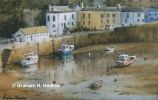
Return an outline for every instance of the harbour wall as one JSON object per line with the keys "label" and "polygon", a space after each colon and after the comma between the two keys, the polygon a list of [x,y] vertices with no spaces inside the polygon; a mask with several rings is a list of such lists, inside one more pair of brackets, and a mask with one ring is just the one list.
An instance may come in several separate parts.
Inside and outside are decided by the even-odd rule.
{"label": "harbour wall", "polygon": [[12,45],[12,49],[7,49],[3,50],[1,58],[2,58],[2,65],[4,66],[12,64],[16,62],[19,62],[23,57],[23,55],[32,52],[36,52],[42,56],[46,55],[55,54],[59,51],[57,50],[60,49],[61,44],[64,43],[73,44],[75,45],[75,49],[77,49],[85,46],[98,44],[115,43],[134,42],[150,42],[157,41],[158,39],[158,24],[156,23],[152,24],[145,25],[122,28],[117,28],[112,32],[105,32],[87,33],[78,33],[70,35],[62,36],[58,37],[54,37],[51,39],[37,43],[17,43]]}
{"label": "harbour wall", "polygon": [[2,51],[0,51],[0,73],[1,73],[3,68],[1,67],[3,67],[2,64],[2,56],[1,58]]}

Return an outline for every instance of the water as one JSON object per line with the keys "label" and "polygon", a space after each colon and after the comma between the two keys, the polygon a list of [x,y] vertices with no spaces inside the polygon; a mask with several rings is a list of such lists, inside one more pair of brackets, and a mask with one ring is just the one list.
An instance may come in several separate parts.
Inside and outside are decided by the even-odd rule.
{"label": "water", "polygon": [[[106,71],[107,66],[108,67],[113,66],[115,58],[114,60],[114,53],[108,54],[104,51],[94,52],[92,51],[90,56],[89,57],[89,53],[77,54],[72,57],[73,58],[67,59],[61,59],[58,57],[46,56],[48,57],[40,57],[40,60],[38,64],[36,65],[32,65],[27,67],[23,67],[19,65],[13,65],[12,68],[11,68],[6,71],[10,72],[14,72],[24,76],[27,78],[31,78],[45,80],[53,80],[58,81],[64,83],[70,82],[74,80],[76,80],[76,78],[84,76],[85,78],[94,75],[94,77],[97,73],[97,69]],[[96,73],[95,75],[92,73]]]}
{"label": "water", "polygon": [[[40,62],[36,65],[32,65],[29,67],[25,67],[25,68],[19,65],[10,65],[13,66],[6,71],[8,73],[16,73],[16,75],[20,75],[24,78],[21,80],[16,81],[15,83],[30,83],[34,84],[39,83],[51,83],[54,81],[64,84],[64,86],[63,87],[58,89],[59,91],[63,93],[67,96],[81,98],[79,97],[88,98],[91,96],[97,99],[98,97],[98,100],[104,98],[104,93],[107,92],[107,94],[111,95],[111,91],[116,89],[112,89],[119,87],[123,85],[122,83],[117,84],[111,83],[115,77],[120,77],[120,81],[122,77],[122,80],[128,78],[128,77],[124,78],[124,74],[123,76],[119,76],[116,71],[116,75],[112,76],[107,75],[107,70],[110,66],[112,69],[115,65],[116,57],[118,54],[118,52],[125,52],[130,54],[131,55],[137,55],[137,59],[136,63],[132,66],[133,68],[138,67],[143,67],[147,65],[158,65],[157,58],[158,60],[158,47],[157,47],[149,49],[135,48],[124,50],[119,50],[116,52],[106,52],[105,50],[93,51],[94,50],[84,53],[74,54],[74,56],[70,59],[61,60],[59,57],[50,56],[40,57]],[[98,79],[103,79],[105,84],[109,87],[107,89],[106,85],[102,90],[96,92],[96,95],[91,91],[87,88],[88,84],[89,84],[95,80],[100,80]],[[48,92],[54,90],[54,88],[29,88],[29,89],[37,91]],[[144,60],[144,58],[146,58],[149,60]],[[115,100],[117,98],[115,95]],[[105,98],[109,98],[111,97],[107,97]],[[76,93],[78,94],[73,94]]]}

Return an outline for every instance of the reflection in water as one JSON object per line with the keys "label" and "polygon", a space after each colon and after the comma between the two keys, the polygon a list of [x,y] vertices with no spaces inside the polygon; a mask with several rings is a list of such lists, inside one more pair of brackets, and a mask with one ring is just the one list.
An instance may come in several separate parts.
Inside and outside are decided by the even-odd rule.
{"label": "reflection in water", "polygon": [[[106,52],[103,50],[99,50],[101,51],[93,51],[89,53],[76,54],[73,58],[69,59],[62,59],[61,61],[59,57],[50,57],[52,56],[45,57],[41,57],[38,65],[34,65],[27,68],[24,68],[18,65],[13,66],[12,69],[9,69],[8,72],[14,69],[15,73],[19,73],[25,77],[22,81],[27,82],[39,83],[46,82],[44,83],[55,81],[62,83],[69,83],[76,80],[80,79],[81,77],[85,79],[88,78],[90,78],[97,75],[100,75],[99,72],[107,72],[109,67],[111,67],[115,65],[115,59],[117,54],[116,52],[112,53]],[[138,58],[136,63],[138,63],[134,65],[141,64],[141,63],[144,64],[145,63],[144,58],[157,59],[158,57],[157,49],[156,49],[152,51],[144,51],[140,50],[134,51],[135,50],[128,51],[124,51],[131,54],[136,54]]]}

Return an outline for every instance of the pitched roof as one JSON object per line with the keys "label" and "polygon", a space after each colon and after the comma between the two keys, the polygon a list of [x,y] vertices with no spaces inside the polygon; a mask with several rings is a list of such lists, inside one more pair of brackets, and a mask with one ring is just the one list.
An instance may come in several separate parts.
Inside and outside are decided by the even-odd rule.
{"label": "pitched roof", "polygon": [[35,27],[25,28],[20,28],[20,30],[23,34],[28,35],[36,34],[41,33],[47,33],[48,31],[46,27],[47,26],[39,26]]}
{"label": "pitched roof", "polygon": [[145,8],[144,10],[146,11],[157,12],[158,12],[158,8]]}
{"label": "pitched roof", "polygon": [[75,11],[75,9],[73,9],[68,6],[61,6],[49,5],[49,10],[46,12],[54,13],[58,13],[71,12]]}
{"label": "pitched roof", "polygon": [[117,7],[103,7],[99,8],[95,7],[88,7],[81,10],[84,11],[118,11],[121,10]]}
{"label": "pitched roof", "polygon": [[123,8],[122,7],[121,12],[144,12],[144,9],[142,8]]}

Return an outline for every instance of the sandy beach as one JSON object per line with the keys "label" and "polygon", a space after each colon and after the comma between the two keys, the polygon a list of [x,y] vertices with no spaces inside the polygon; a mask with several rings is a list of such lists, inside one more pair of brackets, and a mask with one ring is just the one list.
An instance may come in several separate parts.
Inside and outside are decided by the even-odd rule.
{"label": "sandy beach", "polygon": [[[129,67],[123,68],[114,68],[111,66],[110,70],[107,72],[106,70],[107,66],[103,67],[102,69],[97,67],[92,70],[88,70],[88,71],[92,71],[87,74],[85,72],[86,77],[84,74],[77,75],[79,76],[74,76],[73,80],[64,83],[64,86],[62,86],[49,91],[39,91],[33,90],[26,88],[13,88],[12,89],[11,84],[17,81],[23,80],[24,77],[19,74],[4,72],[0,74],[0,96],[2,99],[5,95],[14,96],[23,96],[28,98],[25,100],[45,100],[43,99],[50,100],[104,100],[128,100],[126,99],[133,100],[158,100],[158,64],[157,60],[158,58],[157,54],[153,55],[154,54],[150,54],[150,51],[154,52],[158,52],[158,50],[157,43],[133,43],[129,44],[108,44],[111,45],[115,45],[117,48],[117,52],[125,51],[130,53],[133,54],[136,52],[138,54],[137,60],[135,64]],[[83,55],[81,54],[92,52],[90,53],[96,52],[99,50],[104,51],[105,47],[109,45],[95,45],[93,46],[85,47],[75,51],[76,56],[77,55]],[[96,80],[104,80],[103,87],[97,90],[92,90],[88,88],[90,84],[94,81],[98,81]],[[100,63],[105,59],[101,59],[94,63]],[[142,54],[147,53],[145,56]]]}

